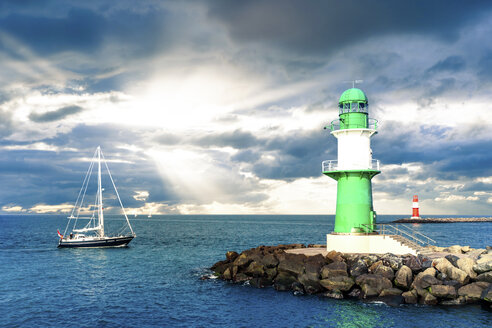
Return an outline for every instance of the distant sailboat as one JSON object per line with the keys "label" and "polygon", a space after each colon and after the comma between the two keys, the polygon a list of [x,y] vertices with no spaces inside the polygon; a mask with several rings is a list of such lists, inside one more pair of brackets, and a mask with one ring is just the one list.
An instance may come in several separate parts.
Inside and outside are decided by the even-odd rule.
{"label": "distant sailboat", "polygon": [[149,213],[148,218],[151,218],[152,216],[152,208]]}
{"label": "distant sailboat", "polygon": [[[60,238],[58,247],[117,247],[126,246],[136,236],[129,221],[110,172],[101,150],[98,146],[93,157],[75,204],[63,235],[58,230],[58,234]],[[109,176],[126,221],[124,226],[117,235],[111,236],[107,235],[105,231],[103,205],[103,193],[104,189],[101,184],[101,163],[104,163],[106,169]],[[97,163],[98,175],[97,179],[98,185],[96,196],[96,200],[93,209],[92,216],[88,217],[81,217],[80,214],[90,179],[95,163]],[[78,220],[89,219],[83,228],[75,229]],[[74,219],[72,231],[67,235],[68,229]],[[122,233],[127,230],[126,234]]]}

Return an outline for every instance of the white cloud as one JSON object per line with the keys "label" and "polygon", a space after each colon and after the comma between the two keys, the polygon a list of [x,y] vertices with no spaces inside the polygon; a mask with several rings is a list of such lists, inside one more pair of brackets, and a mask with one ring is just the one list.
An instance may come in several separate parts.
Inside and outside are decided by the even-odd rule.
{"label": "white cloud", "polygon": [[147,191],[134,191],[135,195],[133,195],[133,198],[138,201],[145,201],[149,196],[149,192]]}
{"label": "white cloud", "polygon": [[18,212],[26,212],[27,210],[23,208],[21,207],[23,206],[14,205],[12,206],[4,206],[2,207],[2,211],[9,212],[17,213]]}

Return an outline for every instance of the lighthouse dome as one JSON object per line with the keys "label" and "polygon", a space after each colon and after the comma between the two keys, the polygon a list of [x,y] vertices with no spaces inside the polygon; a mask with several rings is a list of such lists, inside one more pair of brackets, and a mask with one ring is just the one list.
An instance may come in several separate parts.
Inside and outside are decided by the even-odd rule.
{"label": "lighthouse dome", "polygon": [[369,102],[364,92],[361,90],[357,88],[352,88],[343,92],[339,100],[339,104],[356,102],[357,103],[361,102],[365,103]]}
{"label": "lighthouse dome", "polygon": [[363,113],[367,114],[369,105],[368,100],[364,92],[357,88],[352,88],[343,92],[339,100],[339,111],[340,115],[348,113],[356,112]]}

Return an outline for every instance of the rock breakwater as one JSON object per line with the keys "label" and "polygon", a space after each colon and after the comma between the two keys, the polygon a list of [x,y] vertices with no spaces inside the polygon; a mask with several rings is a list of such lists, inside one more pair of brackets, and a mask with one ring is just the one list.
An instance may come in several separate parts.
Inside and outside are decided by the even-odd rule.
{"label": "rock breakwater", "polygon": [[430,258],[425,255],[396,255],[389,253],[383,255],[369,254],[345,254],[334,251],[328,252],[322,248],[307,247],[301,244],[290,244],[274,246],[261,246],[238,253],[233,251],[226,252],[226,259],[216,263],[210,268],[220,279],[250,285],[257,288],[272,287],[279,291],[290,291],[306,294],[318,294],[326,297],[339,299],[348,298],[357,298],[370,301],[377,300],[392,305],[406,304],[449,305],[458,305],[474,303],[482,303],[485,308],[492,310],[492,248],[482,249],[473,249],[469,247],[454,246],[453,252],[437,258]]}
{"label": "rock breakwater", "polygon": [[415,219],[409,218],[401,219],[391,222],[394,223],[452,223],[475,222],[492,222],[492,217],[473,217],[471,218],[421,218]]}

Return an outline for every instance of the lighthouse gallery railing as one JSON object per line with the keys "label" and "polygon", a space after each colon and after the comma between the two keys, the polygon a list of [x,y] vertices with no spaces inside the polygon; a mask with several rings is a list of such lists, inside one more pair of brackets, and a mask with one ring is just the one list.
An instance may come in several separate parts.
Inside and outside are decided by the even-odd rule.
{"label": "lighthouse gallery railing", "polygon": [[[338,160],[326,160],[322,162],[322,172],[327,172],[341,170],[345,170],[345,168],[340,169],[339,166]],[[359,166],[361,167],[354,168],[354,170],[380,170],[380,164],[379,160],[373,159],[372,159],[370,163],[368,163],[367,167],[363,165]]]}
{"label": "lighthouse gallery railing", "polygon": [[[353,127],[351,128],[366,129],[370,129],[377,130],[378,128],[378,120],[372,118],[368,118],[368,121],[367,126],[363,125],[352,125]],[[330,125],[325,126],[324,129],[330,129],[330,131],[333,131],[340,130],[340,119],[336,119],[331,122]]]}

